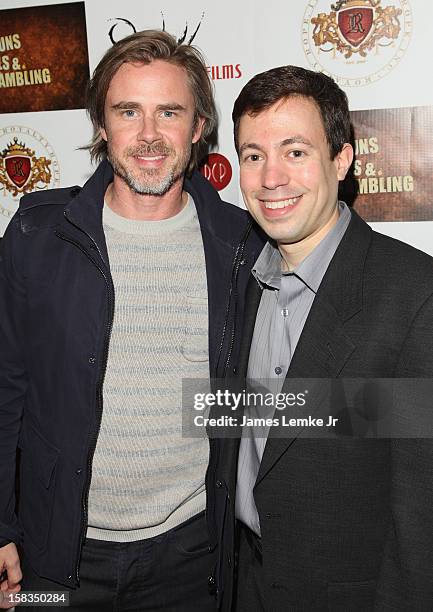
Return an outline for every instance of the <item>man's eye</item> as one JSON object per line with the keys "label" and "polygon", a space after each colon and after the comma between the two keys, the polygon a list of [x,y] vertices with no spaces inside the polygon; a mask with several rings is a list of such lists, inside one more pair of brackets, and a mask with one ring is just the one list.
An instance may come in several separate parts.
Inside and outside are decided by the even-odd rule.
{"label": "man's eye", "polygon": [[304,151],[298,150],[294,150],[289,153],[292,157],[299,158],[303,157],[305,155]]}
{"label": "man's eye", "polygon": [[136,111],[131,109],[125,109],[123,113],[125,117],[131,118],[129,117],[135,117],[136,113]]}
{"label": "man's eye", "polygon": [[174,116],[174,112],[169,110],[165,110],[164,112],[163,110],[163,116],[167,118],[170,118]]}
{"label": "man's eye", "polygon": [[249,154],[251,155],[247,156],[246,160],[249,161],[255,162],[260,160],[260,156],[257,154]]}

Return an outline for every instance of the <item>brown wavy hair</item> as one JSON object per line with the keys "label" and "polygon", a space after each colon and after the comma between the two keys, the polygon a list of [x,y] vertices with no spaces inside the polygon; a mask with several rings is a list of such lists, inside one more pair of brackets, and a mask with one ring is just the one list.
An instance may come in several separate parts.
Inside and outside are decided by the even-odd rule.
{"label": "brown wavy hair", "polygon": [[199,118],[204,118],[203,130],[199,141],[192,145],[192,149],[188,172],[192,171],[207,149],[210,142],[214,141],[217,128],[217,112],[215,106],[213,91],[213,86],[209,78],[204,59],[200,51],[191,45],[178,43],[174,37],[166,32],[158,30],[145,30],[131,35],[114,44],[105,54],[97,66],[88,84],[86,95],[86,108],[93,126],[93,136],[89,145],[84,148],[90,151],[92,161],[99,161],[107,157],[107,144],[100,134],[101,128],[105,128],[105,120],[104,113],[105,101],[110,82],[123,63],[135,63],[148,64],[155,60],[163,60],[180,67],[184,69],[194,100],[194,121],[196,126]]}

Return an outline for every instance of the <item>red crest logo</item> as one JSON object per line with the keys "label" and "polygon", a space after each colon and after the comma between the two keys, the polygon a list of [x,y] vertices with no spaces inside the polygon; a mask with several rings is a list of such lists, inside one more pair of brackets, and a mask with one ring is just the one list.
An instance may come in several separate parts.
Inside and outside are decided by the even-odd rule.
{"label": "red crest logo", "polygon": [[20,189],[25,185],[28,180],[30,176],[31,166],[31,162],[30,157],[26,156],[13,156],[11,157],[6,157],[5,162],[5,166],[7,175],[11,182],[13,183]]}
{"label": "red crest logo", "polygon": [[362,6],[351,6],[351,7],[338,11],[338,23],[339,31],[344,40],[352,46],[357,47],[364,42],[372,31],[374,20],[374,13],[373,8]]}
{"label": "red crest logo", "polygon": [[35,151],[18,142],[18,138],[16,137],[9,144],[7,148],[0,153],[0,186],[11,193],[15,197],[20,194],[27,193],[35,189],[41,189],[45,188],[49,185],[52,178],[51,169],[51,160],[44,156],[38,157],[35,155]]}
{"label": "red crest logo", "polygon": [[321,12],[311,18],[311,23],[314,27],[313,32],[313,39],[315,46],[323,52],[336,51],[344,55],[347,60],[355,53],[364,58],[370,52],[382,46],[388,46],[399,37],[401,29],[400,20],[403,10],[391,5],[384,7],[380,4],[383,0],[338,0],[335,4],[331,4],[329,13]]}

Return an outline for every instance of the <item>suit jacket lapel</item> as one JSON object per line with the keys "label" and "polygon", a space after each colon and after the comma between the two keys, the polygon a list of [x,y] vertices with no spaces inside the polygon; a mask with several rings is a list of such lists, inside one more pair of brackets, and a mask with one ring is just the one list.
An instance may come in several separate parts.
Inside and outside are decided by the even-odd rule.
{"label": "suit jacket lapel", "polygon": [[[335,310],[327,303],[320,304],[315,301],[311,310],[295,352],[282,390],[283,394],[293,391],[293,379],[321,379],[315,383],[306,381],[305,386],[309,393],[306,408],[305,415],[314,417],[316,412],[322,408],[326,414],[324,401],[328,405],[329,384],[324,379],[336,378],[346,362],[356,347],[349,338],[345,335],[342,322]],[[285,429],[271,428],[270,435],[266,444],[256,483],[257,485],[283,454],[303,431],[303,426],[296,429]],[[289,431],[291,437],[277,437],[286,436]]]}
{"label": "suit jacket lapel", "polygon": [[[371,230],[352,210],[352,220],[330,264],[317,293],[294,354],[283,388],[283,392],[290,391],[290,378],[335,378],[339,376],[344,366],[356,347],[344,330],[344,322],[362,309],[362,282],[365,259],[371,240]],[[258,484],[281,456],[291,445],[303,429],[299,428],[290,438],[270,437],[267,442],[256,482]],[[323,400],[323,385],[318,386],[308,399],[308,415],[313,415]],[[274,436],[279,432],[274,431]]]}

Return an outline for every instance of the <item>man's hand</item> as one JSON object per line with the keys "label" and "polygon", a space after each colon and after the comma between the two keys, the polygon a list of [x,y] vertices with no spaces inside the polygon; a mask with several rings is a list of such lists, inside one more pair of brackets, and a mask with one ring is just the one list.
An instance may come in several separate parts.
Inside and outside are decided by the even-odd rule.
{"label": "man's hand", "polygon": [[20,583],[22,576],[19,557],[15,543],[10,543],[0,548],[0,609],[9,609],[14,606],[10,604],[7,599],[7,594],[19,592],[21,588]]}

